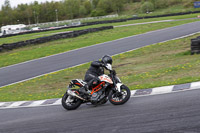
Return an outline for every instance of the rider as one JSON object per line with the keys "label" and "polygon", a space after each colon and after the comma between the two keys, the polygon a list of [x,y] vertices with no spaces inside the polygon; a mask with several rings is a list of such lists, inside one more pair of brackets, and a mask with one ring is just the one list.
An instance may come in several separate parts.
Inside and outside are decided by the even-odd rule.
{"label": "rider", "polygon": [[112,66],[112,57],[108,55],[104,55],[101,60],[102,61],[94,61],[92,62],[90,67],[87,71],[85,75],[85,80],[87,83],[87,85],[86,85],[80,89],[80,91],[86,94],[89,94],[89,92],[87,92],[89,89],[90,88],[98,85],[100,81],[98,77],[103,74],[104,74],[104,68],[106,64],[111,64]]}

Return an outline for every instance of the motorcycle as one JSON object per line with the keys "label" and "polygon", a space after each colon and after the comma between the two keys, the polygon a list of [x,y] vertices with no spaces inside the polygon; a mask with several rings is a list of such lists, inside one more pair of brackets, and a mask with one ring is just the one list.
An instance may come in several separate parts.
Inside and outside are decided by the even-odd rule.
{"label": "motorcycle", "polygon": [[[63,95],[62,100],[62,105],[65,109],[70,110],[74,110],[78,108],[81,104],[85,103],[89,103],[89,102],[93,105],[98,105],[105,104],[109,99],[110,103],[111,103],[115,105],[121,105],[125,103],[129,100],[130,96],[130,90],[127,86],[123,85],[121,81],[116,75],[116,74],[115,70],[112,69],[112,65],[110,64],[106,64],[105,67],[110,73],[109,75],[104,74],[98,77],[100,79],[100,83],[97,86],[93,87],[89,90],[89,94],[84,94],[80,92],[80,88],[85,86],[87,83],[84,81],[80,79],[72,80],[68,86],[68,88],[65,94]],[[78,89],[75,88],[78,87]]]}

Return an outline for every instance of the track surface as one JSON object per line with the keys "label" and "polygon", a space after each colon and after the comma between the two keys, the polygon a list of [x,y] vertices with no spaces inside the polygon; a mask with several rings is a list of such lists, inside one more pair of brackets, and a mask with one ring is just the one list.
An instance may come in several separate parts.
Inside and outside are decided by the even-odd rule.
{"label": "track surface", "polygon": [[187,35],[200,31],[200,21],[196,22],[195,22],[174,27],[164,29],[146,33],[122,39],[117,40],[96,45],[88,47],[75,50],[49,57],[35,60],[29,62],[23,63],[16,65],[11,66],[2,68],[0,68],[0,87],[14,83],[31,78],[44,74],[74,66],[80,64],[84,63],[101,58],[102,56],[106,54],[113,55],[117,54],[138,48],[152,44],[161,42],[169,40]]}
{"label": "track surface", "polygon": [[130,99],[126,104],[119,106],[115,106],[108,103],[104,105],[96,107],[86,105],[82,105],[81,107],[74,111],[68,111],[64,110],[61,106],[54,106],[31,108],[10,109],[0,110],[0,114],[1,118],[0,123],[0,133],[83,133],[81,132],[90,133],[113,133],[111,132],[120,133],[187,133],[200,133],[200,108],[199,104],[200,98],[200,89],[197,90],[187,91],[182,92],[158,95],[141,97],[135,97]]}

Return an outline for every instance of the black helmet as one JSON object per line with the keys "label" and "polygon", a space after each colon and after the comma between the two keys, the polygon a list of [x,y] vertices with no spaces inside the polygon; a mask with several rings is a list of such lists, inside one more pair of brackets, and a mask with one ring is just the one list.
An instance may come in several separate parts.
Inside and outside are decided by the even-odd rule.
{"label": "black helmet", "polygon": [[112,57],[108,55],[105,55],[103,56],[101,61],[105,64],[111,64],[112,66]]}

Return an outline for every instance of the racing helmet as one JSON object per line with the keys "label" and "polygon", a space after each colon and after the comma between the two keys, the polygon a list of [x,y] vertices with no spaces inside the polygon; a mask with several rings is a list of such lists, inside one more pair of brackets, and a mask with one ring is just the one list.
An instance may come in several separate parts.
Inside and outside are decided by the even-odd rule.
{"label": "racing helmet", "polygon": [[101,60],[104,64],[111,64],[112,66],[112,57],[108,55],[104,55]]}

